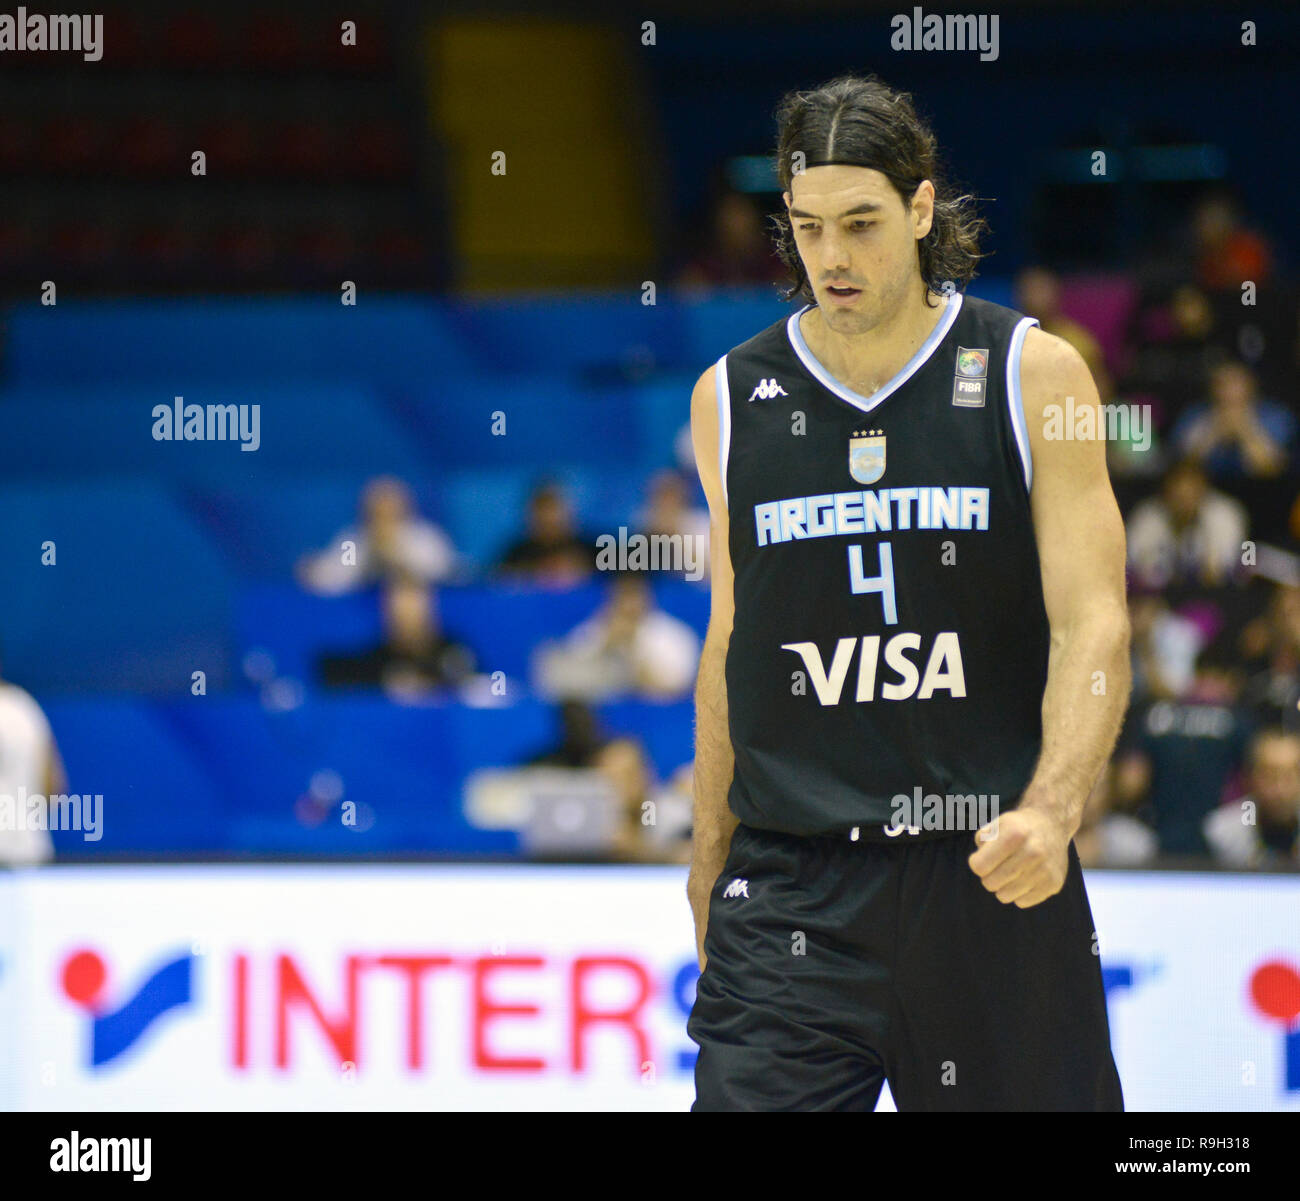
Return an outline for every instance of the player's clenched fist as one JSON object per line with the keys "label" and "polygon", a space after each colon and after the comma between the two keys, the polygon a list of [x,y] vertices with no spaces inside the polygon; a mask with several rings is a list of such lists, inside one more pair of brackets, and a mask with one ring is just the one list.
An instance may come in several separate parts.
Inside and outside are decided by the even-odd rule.
{"label": "player's clenched fist", "polygon": [[967,861],[987,890],[994,893],[999,901],[1026,908],[1039,904],[1061,890],[1067,875],[1070,834],[1060,821],[1045,811],[1029,808],[1021,808],[999,816],[976,833],[978,848]]}

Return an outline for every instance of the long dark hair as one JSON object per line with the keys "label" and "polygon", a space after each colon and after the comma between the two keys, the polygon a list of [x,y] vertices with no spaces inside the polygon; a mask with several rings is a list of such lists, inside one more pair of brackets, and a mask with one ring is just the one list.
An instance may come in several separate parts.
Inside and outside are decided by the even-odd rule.
{"label": "long dark hair", "polygon": [[[886,176],[907,205],[922,181],[930,179],[936,191],[931,229],[918,244],[920,272],[929,289],[939,294],[962,289],[975,275],[980,257],[979,238],[988,225],[975,211],[975,197],[952,188],[943,178],[935,136],[915,111],[910,94],[890,88],[875,76],[843,75],[813,90],[788,92],[776,110],[778,130],[776,169],[782,192],[788,191],[797,165],[804,168],[834,162],[874,168]],[[787,211],[772,216],[777,231],[776,246],[793,279],[782,295],[787,301],[799,295],[812,304],[817,302],[796,246]]]}

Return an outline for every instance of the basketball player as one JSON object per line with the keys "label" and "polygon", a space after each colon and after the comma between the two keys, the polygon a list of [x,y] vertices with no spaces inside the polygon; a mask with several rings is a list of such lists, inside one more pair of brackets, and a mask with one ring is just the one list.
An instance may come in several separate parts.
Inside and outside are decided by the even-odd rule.
{"label": "basketball player", "polygon": [[34,866],[54,859],[54,846],[48,827],[54,816],[48,797],[65,793],[67,782],[60,753],[48,720],[38,702],[25,689],[0,678],[0,868]]}
{"label": "basketball player", "polygon": [[702,376],[692,396],[692,438],[712,520],[712,612],[698,680],[694,846],[689,885],[702,973],[687,1031],[699,1045],[695,1110],[874,1109],[885,1079],[900,1110],[1121,1110],[1093,924],[1073,840],[1085,800],[1113,745],[1129,693],[1123,530],[1097,437],[1065,438],[1053,411],[1100,417],[1098,394],[1079,353],[1017,312],[963,294],[978,257],[979,222],[938,176],[934,138],[908,100],[873,78],[846,77],[786,98],[779,111],[779,171],[787,210],[783,248],[806,306],[730,351]]}

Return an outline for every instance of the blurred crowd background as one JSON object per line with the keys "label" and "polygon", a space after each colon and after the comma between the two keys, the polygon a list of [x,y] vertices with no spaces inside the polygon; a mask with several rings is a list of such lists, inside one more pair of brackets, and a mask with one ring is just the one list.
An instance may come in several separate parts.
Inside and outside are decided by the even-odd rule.
{"label": "blurred crowd background", "polygon": [[[640,533],[701,549],[709,531],[686,424],[692,383],[720,355],[788,312],[771,238],[773,109],[783,91],[858,69],[910,90],[993,227],[974,293],[1019,308],[1080,349],[1116,422],[1107,450],[1127,530],[1135,690],[1117,751],[1091,798],[1077,845],[1090,866],[1300,867],[1300,313],[1293,211],[1300,165],[1277,144],[1293,103],[1297,11],[1279,3],[1250,12],[1258,38],[1243,46],[1242,13],[1214,6],[1018,6],[1000,11],[1000,55],[892,52],[889,5],[722,5],[715,14],[662,4],[651,26],[599,6],[554,18],[375,4],[358,16],[310,5],[234,5],[202,15],[177,5],[136,5],[105,15],[103,61],[48,54],[11,57],[0,80],[0,268],[6,299],[1,370],[0,794],[102,794],[103,829],[0,839],[7,859],[510,857],[684,862],[689,850],[693,680],[708,613],[708,574],[686,560],[647,570],[601,552]],[[184,403],[259,406],[260,442],[156,440],[153,407]]]}

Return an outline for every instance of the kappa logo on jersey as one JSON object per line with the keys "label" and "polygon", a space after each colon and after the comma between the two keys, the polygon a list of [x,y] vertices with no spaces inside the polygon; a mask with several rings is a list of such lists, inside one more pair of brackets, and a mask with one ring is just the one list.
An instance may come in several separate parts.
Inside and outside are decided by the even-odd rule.
{"label": "kappa logo on jersey", "polygon": [[762,379],[748,399],[750,403],[757,399],[772,399],[778,396],[785,396],[789,394],[784,390],[775,379]]}
{"label": "kappa logo on jersey", "polygon": [[849,441],[849,471],[852,478],[861,484],[868,485],[877,481],[884,475],[886,464],[886,438],[882,431],[878,430],[854,431]]}
{"label": "kappa logo on jersey", "polygon": [[728,885],[723,894],[723,898],[730,898],[743,897],[749,900],[748,883],[747,879],[736,878]]}
{"label": "kappa logo on jersey", "polygon": [[958,345],[952,400],[953,405],[964,407],[983,407],[985,403],[989,352],[988,348],[965,348]]}

